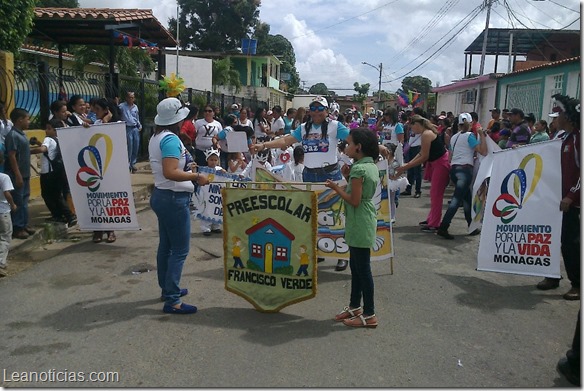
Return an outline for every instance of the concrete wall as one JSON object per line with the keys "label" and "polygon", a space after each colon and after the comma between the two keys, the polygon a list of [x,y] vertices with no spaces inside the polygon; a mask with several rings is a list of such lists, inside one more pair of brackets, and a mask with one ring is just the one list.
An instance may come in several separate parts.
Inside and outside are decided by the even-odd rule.
{"label": "concrete wall", "polygon": [[[193,57],[179,56],[179,75],[185,80],[185,87],[205,91],[212,91],[212,59]],[[165,54],[167,77],[172,73],[176,73],[176,55]]]}

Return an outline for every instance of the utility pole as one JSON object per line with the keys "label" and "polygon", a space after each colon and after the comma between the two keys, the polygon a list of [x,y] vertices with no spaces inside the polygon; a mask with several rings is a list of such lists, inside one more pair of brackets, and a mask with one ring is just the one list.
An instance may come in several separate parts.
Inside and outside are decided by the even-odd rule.
{"label": "utility pole", "polygon": [[[494,0],[485,0],[485,5],[487,9],[486,21],[484,33],[482,49],[481,56],[481,60],[479,72],[479,76],[483,75],[484,72],[484,68],[488,36],[490,17],[491,7]],[[480,106],[481,86],[480,82],[479,85],[475,102],[475,112],[479,113],[478,112]]]}
{"label": "utility pole", "polygon": [[375,66],[366,62],[362,61],[362,64],[370,66],[379,71],[379,75],[378,94],[378,105],[377,109],[381,109],[381,87],[382,81],[381,83],[382,76],[382,72],[383,64],[381,63],[380,62],[379,66]]}
{"label": "utility pole", "polygon": [[176,29],[176,39],[177,43],[176,54],[176,77],[180,76],[179,75],[179,51],[180,47],[179,36],[179,11],[180,7],[177,1],[177,10]]}

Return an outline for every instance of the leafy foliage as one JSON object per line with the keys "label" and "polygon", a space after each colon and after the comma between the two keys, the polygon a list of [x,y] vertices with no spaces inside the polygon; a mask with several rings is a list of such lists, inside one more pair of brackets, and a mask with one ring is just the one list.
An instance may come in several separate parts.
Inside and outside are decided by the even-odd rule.
{"label": "leafy foliage", "polygon": [[5,5],[0,7],[0,50],[16,53],[30,32],[32,28],[34,14],[35,0],[11,0],[9,6]]}
{"label": "leafy foliage", "polygon": [[409,77],[405,77],[402,81],[402,89],[406,92],[412,91],[416,91],[424,94],[428,93],[432,89],[432,84],[431,80],[425,77],[421,76],[413,76]]}
{"label": "leafy foliage", "polygon": [[353,100],[362,104],[364,103],[367,98],[370,87],[370,83],[366,83],[361,85],[357,82],[353,83],[354,89],[354,90],[358,93],[353,95]]}
{"label": "leafy foliage", "polygon": [[325,96],[329,95],[329,91],[327,86],[323,83],[318,83],[309,88],[309,94],[321,95]]}
{"label": "leafy foliage", "polygon": [[36,0],[36,7],[41,7],[45,8],[49,7],[62,8],[78,8],[79,4],[78,0]]}
{"label": "leafy foliage", "polygon": [[[155,71],[155,65],[148,53],[144,50],[139,48],[133,48],[121,47],[115,46],[114,51],[115,63],[117,64],[120,74],[128,76],[140,76],[140,74],[147,74]],[[75,66],[76,70],[82,71],[86,65],[92,62],[97,62],[105,64],[109,64],[109,47],[105,46],[76,46],[72,48],[72,54],[74,54],[76,63]]]}
{"label": "leafy foliage", "polygon": [[212,83],[214,87],[219,85],[226,86],[231,86],[235,87],[235,91],[238,93],[242,86],[239,74],[233,66],[232,61],[228,58],[217,60],[213,60],[212,67],[212,76],[213,74]]}
{"label": "leafy foliage", "polygon": [[[260,0],[177,0],[180,7],[179,24],[180,22],[179,35],[180,43],[183,48],[195,49],[205,51],[217,51],[222,52],[236,50],[241,44],[241,40],[250,36],[258,21]],[[176,18],[169,18],[169,31],[176,36]]]}

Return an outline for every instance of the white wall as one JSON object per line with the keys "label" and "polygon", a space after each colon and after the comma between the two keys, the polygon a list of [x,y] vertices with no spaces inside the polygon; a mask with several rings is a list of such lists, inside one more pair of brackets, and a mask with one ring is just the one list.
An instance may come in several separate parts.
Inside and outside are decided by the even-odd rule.
{"label": "white wall", "polygon": [[292,102],[292,107],[296,108],[303,107],[309,107],[309,106],[313,99],[317,95],[295,95]]}
{"label": "white wall", "polygon": [[[191,88],[203,91],[212,91],[212,60],[210,59],[184,56],[179,56],[179,76],[184,79],[186,88]],[[172,73],[176,73],[176,55],[165,54],[166,67],[167,77]]]}

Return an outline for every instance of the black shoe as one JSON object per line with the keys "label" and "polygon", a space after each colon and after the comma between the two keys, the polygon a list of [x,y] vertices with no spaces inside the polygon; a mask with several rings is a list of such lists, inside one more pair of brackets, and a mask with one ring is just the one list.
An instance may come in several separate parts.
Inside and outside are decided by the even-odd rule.
{"label": "black shoe", "polygon": [[435,233],[437,230],[437,228],[428,226],[425,226],[421,228],[421,231],[427,233]]}
{"label": "black shoe", "polygon": [[562,357],[558,362],[556,368],[557,372],[562,375],[572,384],[576,386],[580,386],[581,384],[579,373],[573,370],[566,357]]}
{"label": "black shoe", "polygon": [[347,269],[348,265],[348,261],[346,260],[339,259],[337,264],[335,268],[336,271],[343,271]]}
{"label": "black shoe", "polygon": [[474,230],[470,233],[469,232],[469,236],[475,236],[480,234],[481,233],[481,229],[478,228]]}
{"label": "black shoe", "polygon": [[317,263],[319,263],[324,262],[325,259],[321,257],[318,257],[317,259]]}
{"label": "black shoe", "polygon": [[402,196],[410,196],[412,195],[411,191],[405,191],[402,193],[399,194]]}
{"label": "black shoe", "polygon": [[536,287],[540,290],[549,290],[558,288],[560,283],[560,279],[546,277],[546,278],[538,283]]}
{"label": "black shoe", "polygon": [[441,229],[439,228],[436,232],[437,235],[449,240],[453,240],[454,238],[454,236],[450,234],[449,234],[447,229]]}
{"label": "black shoe", "polygon": [[202,233],[204,234],[202,235],[207,236],[211,236],[211,232],[210,231],[206,231]]}
{"label": "black shoe", "polygon": [[580,289],[575,287],[572,287],[568,292],[563,295],[563,298],[566,300],[574,301],[575,300],[580,300]]}
{"label": "black shoe", "polygon": [[70,227],[75,226],[78,222],[77,218],[74,215],[67,223],[67,227]]}
{"label": "black shoe", "polygon": [[421,197],[421,193],[415,193],[414,198],[420,198]]}
{"label": "black shoe", "polygon": [[422,221],[417,224],[420,226],[425,226],[429,223],[426,221]]}
{"label": "black shoe", "polygon": [[215,229],[211,230],[212,233],[216,233],[217,234],[222,233],[222,230],[220,229]]}

